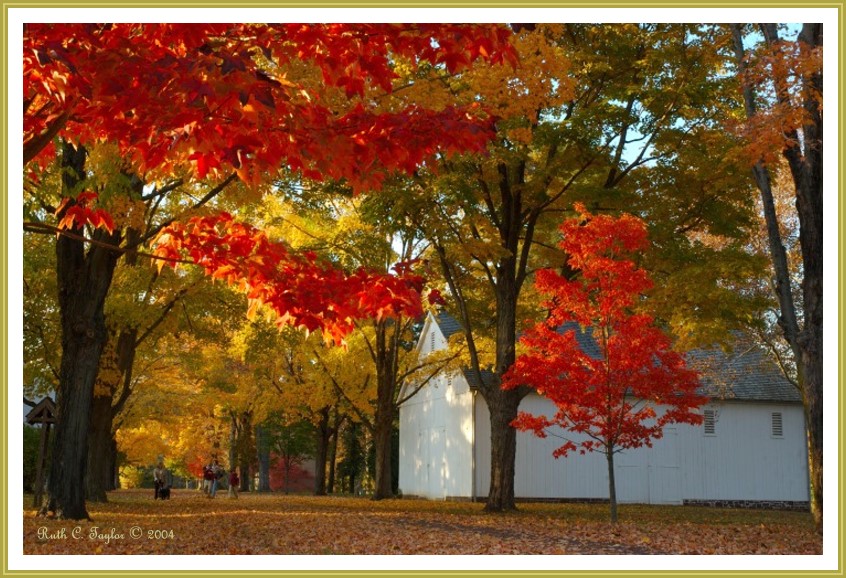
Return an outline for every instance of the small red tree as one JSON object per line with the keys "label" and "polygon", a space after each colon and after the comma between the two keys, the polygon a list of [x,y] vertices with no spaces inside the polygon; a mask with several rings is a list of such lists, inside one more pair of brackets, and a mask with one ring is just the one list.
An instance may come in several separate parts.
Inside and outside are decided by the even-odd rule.
{"label": "small red tree", "polygon": [[[644,222],[629,214],[616,218],[589,214],[583,206],[576,205],[580,218],[566,221],[559,227],[564,237],[558,246],[568,255],[567,263],[575,274],[567,278],[551,270],[538,271],[536,282],[537,289],[550,298],[543,304],[550,309],[548,318],[527,331],[519,340],[527,349],[504,376],[503,387],[509,389],[528,384],[554,403],[558,410],[552,418],[521,412],[511,425],[544,438],[553,425],[584,438],[579,441],[567,440],[552,454],[557,458],[578,450],[582,453],[599,451],[607,457],[612,522],[617,520],[614,455],[626,449],[652,445],[652,440],[662,437],[663,426],[673,423],[700,424],[703,418],[695,411],[706,399],[695,392],[699,384],[697,374],[686,367],[683,356],[672,350],[670,340],[649,315],[635,312],[636,301],[652,286],[649,276],[627,257],[646,248],[648,241]],[[587,347],[577,340],[576,325],[591,330],[596,347]]]}

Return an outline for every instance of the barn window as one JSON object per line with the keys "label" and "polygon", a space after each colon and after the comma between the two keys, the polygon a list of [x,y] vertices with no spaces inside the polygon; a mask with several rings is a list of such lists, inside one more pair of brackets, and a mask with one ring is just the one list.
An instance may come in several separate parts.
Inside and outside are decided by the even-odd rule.
{"label": "barn window", "polygon": [[434,351],[435,349],[435,334],[433,331],[430,335],[430,352]]}
{"label": "barn window", "polygon": [[780,438],[783,437],[783,421],[781,412],[771,412],[771,432],[772,437]]}
{"label": "barn window", "polygon": [[703,413],[704,421],[704,434],[707,436],[712,436],[716,435],[716,411],[712,409],[705,409]]}

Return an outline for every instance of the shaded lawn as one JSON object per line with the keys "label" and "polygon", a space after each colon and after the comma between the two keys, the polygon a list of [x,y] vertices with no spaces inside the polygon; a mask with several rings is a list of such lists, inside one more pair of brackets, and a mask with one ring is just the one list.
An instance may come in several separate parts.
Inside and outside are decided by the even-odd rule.
{"label": "shaded lawn", "polygon": [[690,507],[620,505],[620,523],[609,524],[607,504],[520,504],[518,513],[485,514],[482,504],[401,499],[375,502],[364,498],[297,496],[243,493],[237,500],[227,498],[225,491],[211,501],[195,490],[174,490],[170,501],[153,501],[152,490],[120,490],[109,494],[110,503],[87,505],[92,520],[81,522],[39,518],[31,508],[24,511],[24,554],[305,554],[312,555],[345,554],[822,554],[822,542],[808,513]]}

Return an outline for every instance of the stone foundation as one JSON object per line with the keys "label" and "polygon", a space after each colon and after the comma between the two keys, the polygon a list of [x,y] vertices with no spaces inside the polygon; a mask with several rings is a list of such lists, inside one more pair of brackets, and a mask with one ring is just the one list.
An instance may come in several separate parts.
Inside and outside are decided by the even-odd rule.
{"label": "stone foundation", "polygon": [[721,508],[750,509],[787,510],[794,511],[810,511],[810,504],[806,501],[789,501],[767,500],[687,500],[683,500],[683,505],[690,506]]}
{"label": "stone foundation", "polygon": [[[681,505],[686,506],[720,508],[749,509],[799,511],[810,511],[810,505],[808,501],[764,500],[714,500],[684,499]],[[594,504],[608,504],[609,500],[605,498],[535,498],[517,497],[514,502],[519,503]],[[443,500],[453,502],[485,502],[488,497],[480,496],[473,498],[462,496],[446,496]],[[423,497],[414,495],[403,495],[402,499],[428,499]],[[618,505],[625,506],[633,504],[625,502]],[[651,504],[669,506],[674,504]]]}

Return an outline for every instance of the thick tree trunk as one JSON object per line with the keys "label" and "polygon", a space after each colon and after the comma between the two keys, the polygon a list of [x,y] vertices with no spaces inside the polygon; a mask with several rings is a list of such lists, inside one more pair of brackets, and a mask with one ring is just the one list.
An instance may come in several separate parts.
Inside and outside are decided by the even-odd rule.
{"label": "thick tree trunk", "polygon": [[803,348],[803,358],[802,362],[805,366],[804,400],[808,435],[809,461],[809,473],[811,488],[811,508],[817,530],[822,532],[823,514],[823,431],[822,376],[822,341],[821,336],[811,336],[814,342],[806,344]]}
{"label": "thick tree trunk", "polygon": [[[111,447],[116,446],[114,427],[114,420],[128,397],[136,348],[135,343],[137,330],[121,331],[117,338],[112,340],[112,347],[108,341],[100,358],[101,374],[109,375],[110,379],[98,378],[95,385],[88,439],[89,446],[88,455],[86,492],[88,501],[107,502],[106,492],[114,488],[114,473],[116,457]],[[120,397],[115,401],[116,394],[123,385]]]}
{"label": "thick tree trunk", "polygon": [[[805,319],[797,341],[801,352],[800,360],[804,376],[803,390],[808,430],[812,510],[818,530],[822,532],[823,510],[823,355],[822,347],[823,319],[823,212],[822,187],[823,165],[823,128],[821,106],[812,93],[822,95],[823,81],[821,72],[803,79],[812,96],[806,96],[804,105],[810,120],[803,126],[804,151],[800,151],[797,144],[784,152],[790,165],[796,189],[796,202],[800,225],[800,241],[804,273],[802,288]],[[823,45],[822,24],[805,24],[799,38],[808,47],[819,47]]]}
{"label": "thick tree trunk", "polygon": [[398,393],[397,377],[399,354],[399,340],[402,330],[402,324],[395,320],[382,320],[375,324],[376,333],[374,346],[371,352],[375,363],[377,376],[377,399],[372,432],[375,455],[374,492],[372,499],[379,500],[393,497],[392,470],[392,434],[397,411],[396,404],[396,397]]}
{"label": "thick tree trunk", "polygon": [[329,421],[330,417],[330,409],[327,405],[319,412],[320,418],[316,432],[317,440],[315,456],[315,487],[314,491],[315,495],[326,495],[326,465],[327,459],[329,438],[331,433]]}
{"label": "thick tree trunk", "polygon": [[[500,385],[501,376],[509,369],[516,359],[516,315],[518,288],[516,277],[516,256],[513,254],[500,260],[497,270],[497,318],[495,383],[485,384],[482,391],[489,408],[491,424],[491,481],[485,511],[506,511],[516,509],[514,484],[516,451],[516,430],[510,424],[517,416],[520,401],[526,393],[526,387],[503,392]],[[516,239],[512,244],[516,248]]]}
{"label": "thick tree trunk", "polygon": [[[799,326],[790,287],[790,274],[778,228],[778,220],[774,210],[768,169],[757,162],[754,172],[763,203],[781,313],[779,324],[796,360],[798,381],[803,397],[808,437],[811,507],[818,531],[822,531],[823,509],[823,481],[822,352],[823,296],[822,290],[823,242],[822,201],[822,168],[823,136],[822,113],[817,97],[822,94],[822,72],[806,75],[801,80],[807,121],[802,127],[801,140],[796,129],[787,135],[791,144],[783,150],[794,182],[802,259],[802,303],[804,316],[803,327]],[[805,50],[822,46],[822,24],[805,24],[799,36]],[[736,53],[742,74],[745,69],[741,25],[732,25]],[[757,115],[752,86],[744,85],[744,95],[747,117],[751,119]],[[760,28],[768,45],[779,43],[777,24],[762,24]],[[787,95],[777,94],[780,104],[787,104]]]}
{"label": "thick tree trunk", "polygon": [[[114,474],[116,455],[110,450],[116,444],[114,426],[114,421],[130,396],[134,361],[136,355],[138,331],[137,327],[123,328],[118,332],[112,329],[100,360],[101,371],[95,386],[91,423],[89,429],[89,446],[87,472],[87,496],[90,501],[101,502],[107,501],[106,492],[114,488]],[[139,236],[135,230],[127,229],[125,238],[128,244],[133,246],[138,242]],[[132,250],[124,259],[126,265],[133,266],[137,265],[137,254]],[[132,180],[136,193],[140,196],[144,184],[137,178]]]}
{"label": "thick tree trunk", "polygon": [[[391,480],[392,463],[391,446],[391,437],[395,419],[396,373],[396,358],[397,354],[395,341],[384,321],[377,329],[376,350],[377,358],[376,362],[377,370],[377,406],[373,422],[373,441],[375,453],[374,489],[373,500],[379,500],[393,497],[393,490]],[[392,331],[399,331],[398,327],[394,326]]]}
{"label": "thick tree trunk", "polygon": [[516,509],[514,486],[516,451],[516,430],[510,424],[516,418],[520,399],[519,395],[515,390],[505,391],[500,389],[489,392],[490,398],[485,397],[490,410],[491,432],[491,478],[488,496],[485,507],[486,511],[500,512]]}
{"label": "thick tree trunk", "polygon": [[392,476],[391,478],[392,466],[391,444],[393,428],[393,404],[391,401],[390,408],[382,408],[382,412],[375,421],[374,426],[373,440],[375,451],[375,467],[374,492],[372,499],[379,500],[393,497]]}
{"label": "thick tree trunk", "polygon": [[110,490],[114,481],[113,460],[111,449],[114,442],[112,428],[112,396],[95,396],[92,403],[92,411],[88,434],[89,454],[87,470],[86,491],[86,497],[88,501],[97,502],[108,502],[106,492]]}
{"label": "thick tree trunk", "polygon": [[239,481],[239,486],[238,488],[240,492],[247,492],[251,491],[250,483],[253,478],[250,467],[246,465],[240,465],[238,469]]}
{"label": "thick tree trunk", "polygon": [[[119,234],[110,235],[98,230],[94,235],[97,244],[92,244],[86,253],[83,242],[61,234],[56,243],[58,297],[61,314],[62,344],[62,355],[57,396],[57,420],[49,481],[49,498],[46,509],[55,512],[57,516],[69,519],[87,519],[88,515],[85,505],[85,479],[88,451],[87,441],[94,386],[98,371],[100,357],[107,338],[104,314],[104,305],[119,254],[116,250],[110,249],[109,245],[118,246]],[[63,196],[71,196],[84,178],[85,150],[65,143],[62,152],[63,184]],[[73,234],[80,235],[85,231],[79,228],[73,230]]]}

